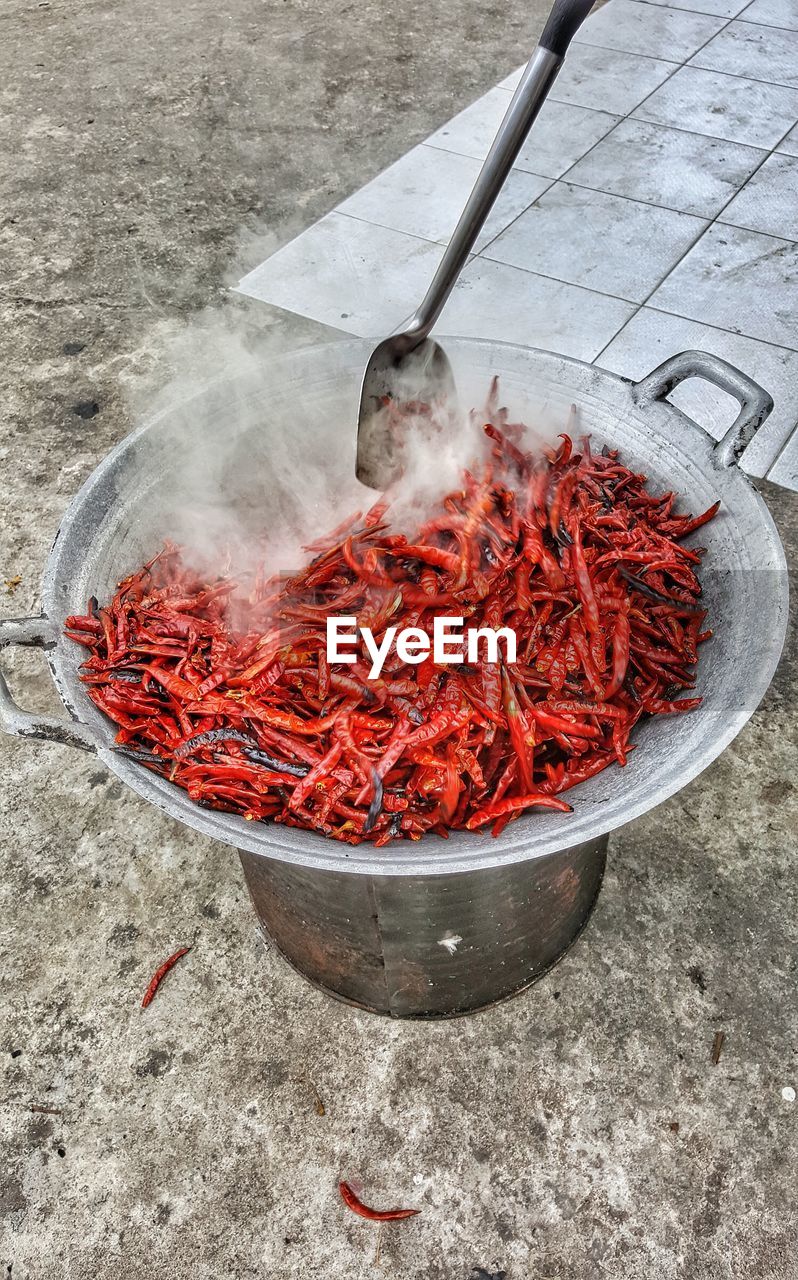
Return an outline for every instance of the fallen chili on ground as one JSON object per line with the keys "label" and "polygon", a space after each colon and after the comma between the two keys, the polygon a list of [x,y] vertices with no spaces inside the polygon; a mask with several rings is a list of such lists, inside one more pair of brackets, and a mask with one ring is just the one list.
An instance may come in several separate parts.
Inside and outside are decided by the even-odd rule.
{"label": "fallen chili on ground", "polygon": [[[172,545],[123,582],[107,606],[67,620],[65,633],[91,651],[81,675],[95,704],[118,726],[117,748],[179,786],[203,806],[315,830],[350,843],[416,839],[426,832],[490,828],[495,836],[517,815],[539,806],[569,811],[561,794],[612,764],[625,765],[633,727],[643,717],[691,711],[701,699],[678,695],[693,688],[699,643],[708,637],[696,571],[702,553],[680,541],[714,515],[718,504],[695,518],[677,513],[674,493],[653,494],[610,448],[594,454],[587,438],[576,449],[567,434],[554,449],[526,452],[523,429],[498,411],[487,425],[488,455],[410,539],[389,525],[389,495],[363,517],[357,514],[308,549],[310,562],[291,578],[255,575],[202,582]],[[517,662],[436,666],[431,657],[411,667],[392,654],[377,680],[370,680],[366,663],[329,664],[326,654],[326,618],[352,614],[377,637],[389,626],[428,628],[441,613],[463,616],[470,627],[513,627],[517,636]]]}

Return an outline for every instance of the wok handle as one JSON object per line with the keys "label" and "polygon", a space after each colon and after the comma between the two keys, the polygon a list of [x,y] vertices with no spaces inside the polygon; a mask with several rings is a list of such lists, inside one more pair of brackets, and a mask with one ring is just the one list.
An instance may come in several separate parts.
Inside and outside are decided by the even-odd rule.
{"label": "wok handle", "polygon": [[740,405],[740,412],[722,438],[714,445],[713,458],[718,466],[729,467],[738,462],[741,455],[774,407],[773,397],[751,378],[726,361],[715,355],[704,352],[691,350],[674,355],[633,386],[633,397],[640,406],[665,398],[678,384],[692,377],[702,378],[732,396]]}
{"label": "wok handle", "polygon": [[417,311],[394,335],[407,339],[407,348],[411,350],[427,337],[443,308],[555,79],[570,42],[592,7],[594,0],[555,0],[544,30],[512,99],[428,290]]}
{"label": "wok handle", "polygon": [[[85,750],[96,750],[97,740],[89,727],[74,721],[27,712],[18,706],[11,694],[3,674],[0,669],[0,731],[15,736],[53,741]],[[57,631],[49,619],[43,616],[0,620],[0,651],[11,645],[18,645],[45,649],[55,644],[57,637]]]}

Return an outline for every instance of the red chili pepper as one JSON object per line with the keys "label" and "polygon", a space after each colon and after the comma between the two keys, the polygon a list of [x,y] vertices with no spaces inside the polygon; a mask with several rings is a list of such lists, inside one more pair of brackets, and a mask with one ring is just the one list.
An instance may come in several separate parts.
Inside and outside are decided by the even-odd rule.
{"label": "red chili pepper", "polygon": [[332,772],[342,753],[343,748],[340,742],[336,742],[325,755],[307,774],[297,785],[289,802],[289,807],[293,809],[299,808],[318,785]]}
{"label": "red chili pepper", "polygon": [[617,611],[613,630],[612,647],[613,663],[611,681],[605,692],[605,697],[609,699],[615,696],[622,687],[628,667],[630,652],[630,624],[628,610],[622,607]]}
{"label": "red chili pepper", "polygon": [[565,473],[558,485],[551,503],[549,515],[549,525],[552,536],[559,537],[561,523],[566,523],[572,495],[580,479],[579,468],[575,467],[570,471]]}
{"label": "red chili pepper", "polygon": [[590,689],[599,699],[604,699],[606,695],[604,687],[593,659],[584,630],[576,615],[569,620],[569,631],[570,639],[580,663]]}
{"label": "red chili pepper", "polygon": [[362,1217],[371,1221],[382,1222],[401,1220],[415,1216],[422,1210],[413,1209],[376,1210],[365,1205],[346,1181],[339,1181],[339,1192],[346,1206],[352,1211]]}
{"label": "red chili pepper", "polygon": [[503,700],[510,736],[518,762],[521,780],[527,793],[534,790],[532,757],[535,743],[534,734],[530,729],[518,705],[513,687],[506,670],[502,668],[502,678]]}
{"label": "red chili pepper", "polygon": [[601,732],[595,725],[583,725],[567,720],[561,716],[553,714],[539,704],[531,703],[529,707],[530,714],[540,723],[541,727],[560,734],[583,738],[601,738]]}
{"label": "red chili pepper", "polygon": [[572,537],[573,541],[570,552],[578,594],[584,610],[585,622],[588,631],[595,636],[599,634],[600,629],[598,605],[595,596],[592,580],[585,559],[582,541],[582,533],[580,524],[577,520],[573,525]]}
{"label": "red chili pepper", "polygon": [[179,960],[190,951],[191,947],[182,947],[175,952],[157,969],[149,983],[142,1001],[142,1008],[148,1007],[155,995],[164,977]]}
{"label": "red chili pepper", "polygon": [[530,807],[542,807],[555,809],[565,812],[570,812],[570,806],[553,796],[542,793],[509,798],[490,805],[474,813],[468,820],[466,824],[469,829],[473,829],[494,819]]}
{"label": "red chili pepper", "polygon": [[720,507],[721,502],[717,501],[700,515],[694,518],[678,517],[670,522],[675,537],[680,539],[709,521],[716,515]]}
{"label": "red chili pepper", "polygon": [[643,700],[643,706],[648,712],[659,714],[669,714],[691,711],[702,704],[702,698],[683,699],[672,701],[650,697]]}

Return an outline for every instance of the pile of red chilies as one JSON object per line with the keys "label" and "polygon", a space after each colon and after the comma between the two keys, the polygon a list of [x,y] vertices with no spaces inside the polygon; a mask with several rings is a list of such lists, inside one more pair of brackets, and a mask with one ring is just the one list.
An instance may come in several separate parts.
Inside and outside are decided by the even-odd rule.
{"label": "pile of red chilies", "polygon": [[[701,699],[677,694],[693,688],[698,646],[707,637],[696,569],[702,553],[679,542],[715,514],[718,503],[696,518],[674,513],[675,494],[649,494],[645,477],[627,469],[612,449],[593,454],[586,438],[577,454],[567,434],[556,448],[527,453],[522,430],[497,413],[486,427],[488,456],[410,540],[386,524],[387,498],[308,548],[312,560],[293,577],[252,575],[201,582],[172,545],[120,584],[110,604],[67,619],[67,635],[91,651],[81,675],[95,704],[118,726],[117,748],[179,786],[205,807],[306,828],[355,844],[490,827],[495,836],[524,811],[543,806],[569,812],[561,794],[614,763],[625,765],[631,731],[641,717],[690,711]],[[517,662],[436,666],[431,656],[411,667],[391,653],[379,678],[368,679],[369,660],[330,666],[325,655],[327,615],[353,615],[379,639],[388,625],[432,630],[433,615],[465,616],[466,626],[513,627],[517,634]]]}

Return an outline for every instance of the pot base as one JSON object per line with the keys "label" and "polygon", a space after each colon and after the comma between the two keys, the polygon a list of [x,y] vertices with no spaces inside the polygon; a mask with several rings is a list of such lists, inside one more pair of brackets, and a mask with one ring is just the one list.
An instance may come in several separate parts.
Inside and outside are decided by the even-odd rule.
{"label": "pot base", "polygon": [[484,1009],[523,992],[559,961],[585,927],[598,895],[606,861],[607,836],[546,857],[479,871],[416,877],[313,872],[246,852],[240,852],[246,883],[264,936],[299,973],[328,994],[359,1008],[397,1018],[430,1019],[454,1017]]}

